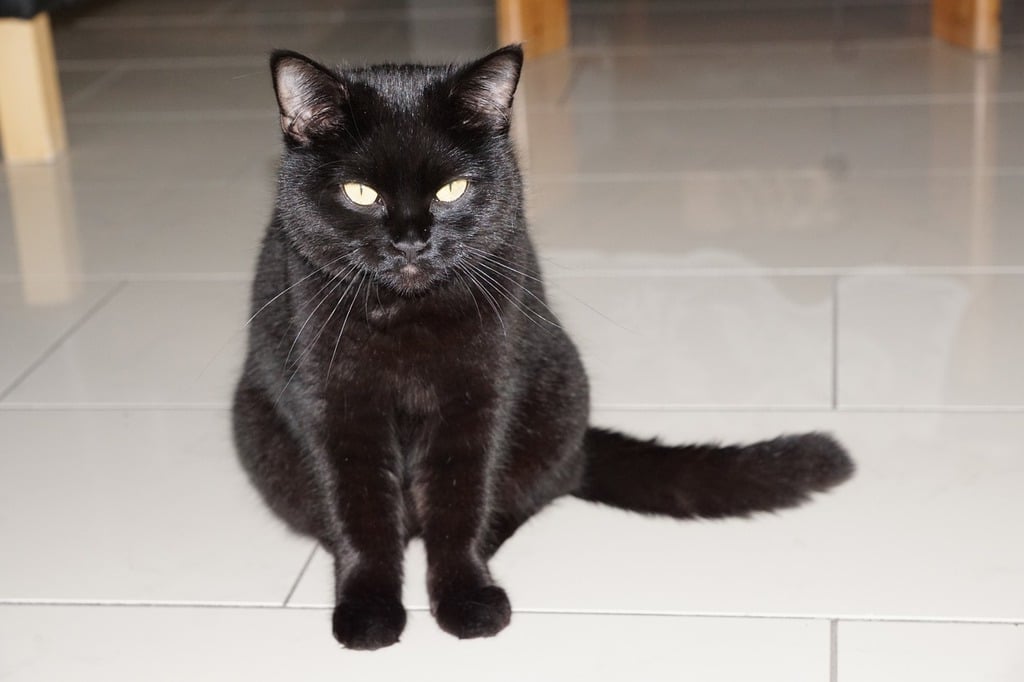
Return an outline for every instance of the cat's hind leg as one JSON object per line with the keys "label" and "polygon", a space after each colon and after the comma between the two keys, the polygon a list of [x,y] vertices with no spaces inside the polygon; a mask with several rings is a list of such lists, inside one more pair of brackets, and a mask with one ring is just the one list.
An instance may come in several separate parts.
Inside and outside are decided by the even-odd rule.
{"label": "cat's hind leg", "polygon": [[260,493],[267,506],[295,532],[316,538],[324,545],[328,545],[329,539],[323,513],[309,493],[313,486],[313,475],[298,442],[261,387],[256,385],[244,375],[235,392],[233,407],[233,431],[238,456],[252,483]]}

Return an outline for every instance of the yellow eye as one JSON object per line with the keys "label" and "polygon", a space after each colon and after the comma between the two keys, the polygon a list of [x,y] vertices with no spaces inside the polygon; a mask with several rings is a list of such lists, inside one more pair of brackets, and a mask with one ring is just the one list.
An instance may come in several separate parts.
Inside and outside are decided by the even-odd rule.
{"label": "yellow eye", "polygon": [[378,199],[378,194],[375,190],[368,186],[360,183],[344,183],[343,189],[348,198],[357,205],[366,206],[372,205]]}
{"label": "yellow eye", "polygon": [[468,183],[466,179],[456,179],[441,187],[436,193],[436,198],[441,201],[447,203],[453,202],[460,198],[467,189]]}

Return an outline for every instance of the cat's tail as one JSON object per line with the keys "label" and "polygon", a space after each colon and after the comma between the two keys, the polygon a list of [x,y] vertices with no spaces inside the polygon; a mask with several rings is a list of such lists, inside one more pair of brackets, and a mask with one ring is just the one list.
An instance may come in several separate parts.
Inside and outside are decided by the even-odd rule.
{"label": "cat's tail", "polygon": [[667,515],[677,518],[743,516],[756,512],[796,506],[807,500],[811,493],[825,491],[847,480],[854,472],[854,463],[840,444],[828,435],[817,433],[784,436],[747,445],[663,445],[654,440],[642,440],[604,429],[589,428],[584,441],[587,463],[582,483],[573,495],[580,498],[642,513]]}

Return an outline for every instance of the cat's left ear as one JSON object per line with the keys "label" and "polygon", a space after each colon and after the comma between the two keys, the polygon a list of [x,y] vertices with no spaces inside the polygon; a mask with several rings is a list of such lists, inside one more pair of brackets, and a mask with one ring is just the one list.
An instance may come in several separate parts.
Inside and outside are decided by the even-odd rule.
{"label": "cat's left ear", "polygon": [[456,74],[452,87],[452,96],[460,116],[460,123],[468,127],[503,133],[507,132],[510,126],[513,97],[518,83],[523,63],[523,52],[520,45],[508,45],[465,67]]}
{"label": "cat's left ear", "polygon": [[283,50],[274,52],[271,57],[271,69],[279,107],[281,127],[286,137],[302,145],[308,144],[313,138],[341,128],[343,124],[342,106],[346,93],[345,86],[336,75],[326,68],[301,54]]}

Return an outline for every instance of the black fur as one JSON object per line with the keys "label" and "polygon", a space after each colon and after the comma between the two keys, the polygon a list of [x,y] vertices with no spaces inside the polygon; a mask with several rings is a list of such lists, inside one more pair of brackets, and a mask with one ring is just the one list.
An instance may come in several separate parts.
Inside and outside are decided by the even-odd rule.
{"label": "black fur", "polygon": [[[336,581],[335,637],[348,648],[375,649],[397,642],[406,621],[401,599],[403,549],[410,536],[422,536],[427,550],[430,603],[439,626],[458,637],[493,636],[510,622],[508,596],[490,577],[486,561],[519,525],[555,498],[567,494],[632,510],[678,517],[739,515],[798,504],[812,491],[825,490],[851,475],[852,463],[837,443],[824,435],[790,436],[745,447],[663,446],[588,427],[588,383],[576,350],[547,306],[533,247],[525,228],[521,179],[508,133],[511,105],[523,58],[519,47],[507,47],[469,65],[436,67],[387,65],[335,72],[294,53],[278,52],[271,57],[285,143],[275,213],[264,240],[253,289],[249,351],[234,403],[235,438],[242,463],[269,506],[296,531],[314,536],[334,556]],[[377,204],[358,206],[341,189],[348,182],[361,182],[380,193]],[[464,196],[449,204],[433,198],[439,188],[457,178],[469,179]]]}

